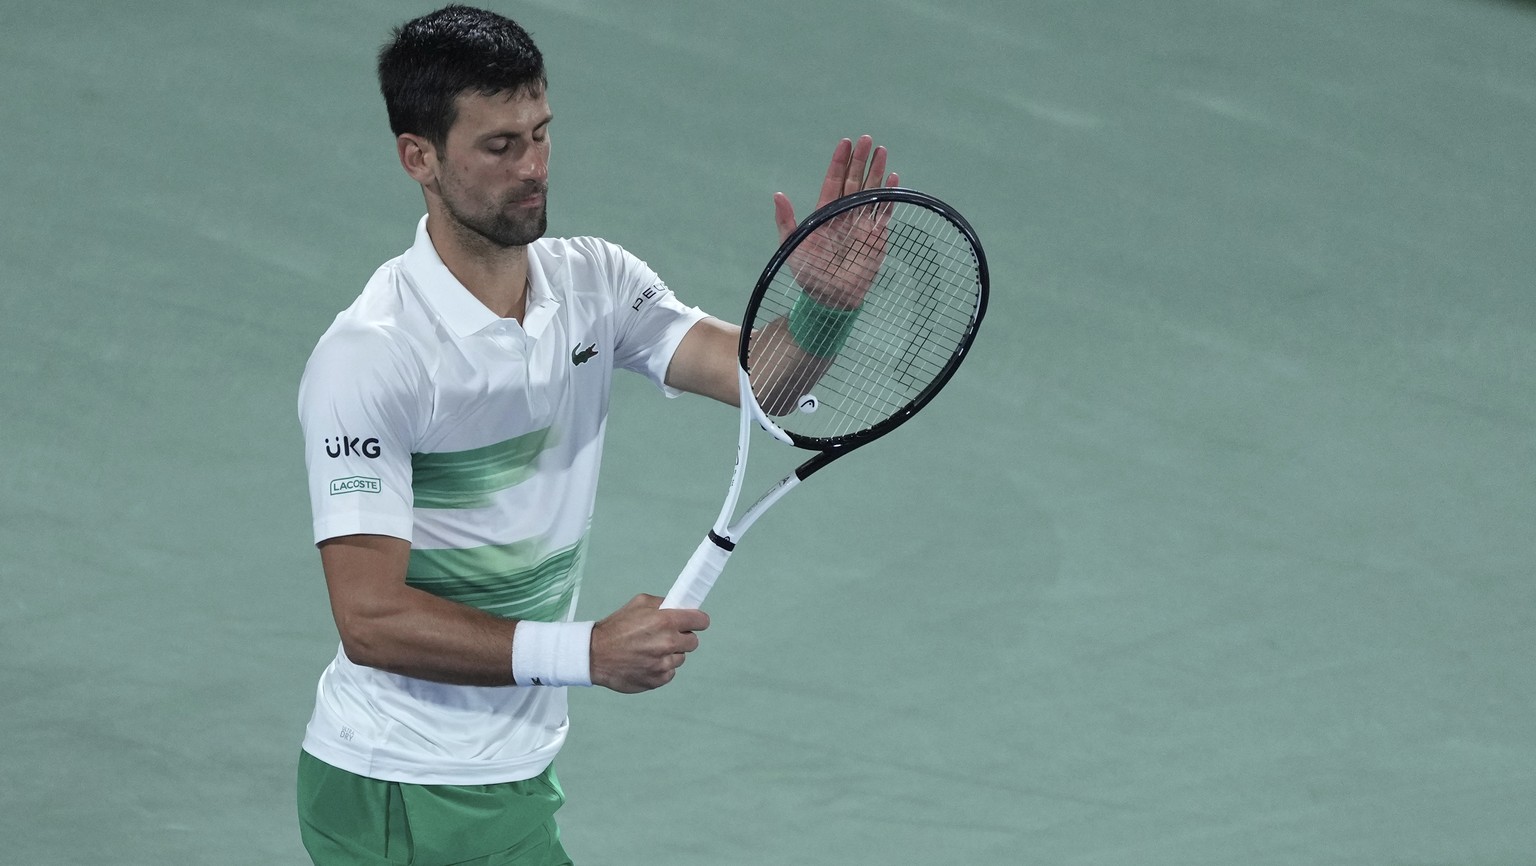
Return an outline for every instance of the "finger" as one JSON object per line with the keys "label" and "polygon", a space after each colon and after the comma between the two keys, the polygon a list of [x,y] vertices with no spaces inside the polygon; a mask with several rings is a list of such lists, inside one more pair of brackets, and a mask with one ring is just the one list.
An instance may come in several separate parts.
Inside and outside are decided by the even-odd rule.
{"label": "finger", "polygon": [[702,611],[695,609],[673,609],[666,612],[671,615],[666,624],[680,632],[693,632],[706,630],[710,625],[710,617]]}
{"label": "finger", "polygon": [[845,175],[844,182],[841,194],[846,195],[859,191],[863,185],[870,153],[873,146],[872,137],[864,135],[853,145],[848,170]]}
{"label": "finger", "polygon": [[818,208],[842,195],[849,168],[849,162],[854,144],[847,138],[841,140],[835,149],[818,198]]}
{"label": "finger", "polygon": [[864,180],[864,189],[878,188],[884,178],[888,154],[885,147],[875,147],[867,175]]}
{"label": "finger", "polygon": [[793,207],[785,193],[779,192],[774,195],[775,222],[777,226],[781,243],[786,239],[796,226],[796,222]]}

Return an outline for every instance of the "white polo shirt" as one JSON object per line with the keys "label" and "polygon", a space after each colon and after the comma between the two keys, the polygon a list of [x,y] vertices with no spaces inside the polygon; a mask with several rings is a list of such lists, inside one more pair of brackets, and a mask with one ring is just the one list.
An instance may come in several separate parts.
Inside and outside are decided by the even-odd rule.
{"label": "white polo shirt", "polygon": [[[382,534],[412,542],[407,584],[506,618],[561,622],[573,619],[595,496],[613,370],[639,371],[670,395],[663,381],[676,346],[704,313],[681,303],[646,264],[617,246],[597,238],[541,239],[528,247],[529,295],[524,322],[499,318],[465,289],[440,261],[421,219],[412,248],[376,271],[357,300],[323,334],[306,367],[299,393],[316,542],[352,534]],[[420,784],[490,784],[531,778],[546,769],[564,741],[568,727],[565,688],[449,686],[355,665],[340,651],[322,675],[303,748],[322,761],[365,777]]]}

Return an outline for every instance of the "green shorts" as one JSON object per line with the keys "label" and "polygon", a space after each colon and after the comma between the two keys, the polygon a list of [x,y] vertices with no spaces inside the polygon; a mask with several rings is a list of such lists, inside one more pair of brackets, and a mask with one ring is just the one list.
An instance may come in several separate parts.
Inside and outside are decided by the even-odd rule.
{"label": "green shorts", "polygon": [[352,864],[419,866],[568,866],[572,863],[562,847],[554,815],[565,799],[552,768],[526,781],[476,786],[416,785],[370,779],[333,767],[301,751],[298,773],[298,810],[303,843],[317,866]]}

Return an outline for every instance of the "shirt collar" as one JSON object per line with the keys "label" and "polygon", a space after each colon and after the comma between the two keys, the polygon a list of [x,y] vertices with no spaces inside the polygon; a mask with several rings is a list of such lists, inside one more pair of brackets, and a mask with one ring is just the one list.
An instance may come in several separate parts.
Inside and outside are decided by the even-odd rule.
{"label": "shirt collar", "polygon": [[[423,215],[417,226],[415,242],[402,258],[405,270],[427,302],[452,332],[460,339],[473,335],[502,320],[457,280],[441,260],[427,231],[427,217]],[[550,279],[558,270],[541,261],[536,244],[528,246],[528,267],[529,293],[525,303],[524,330],[535,339],[552,318],[559,305],[551,290]]]}

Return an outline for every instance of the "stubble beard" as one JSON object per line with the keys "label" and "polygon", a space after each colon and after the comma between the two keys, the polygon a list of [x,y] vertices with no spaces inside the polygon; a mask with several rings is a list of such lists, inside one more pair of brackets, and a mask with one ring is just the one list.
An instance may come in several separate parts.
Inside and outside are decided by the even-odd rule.
{"label": "stubble beard", "polygon": [[[449,197],[444,197],[443,202],[448,214],[461,229],[498,248],[524,247],[543,237],[547,229],[547,185],[539,185],[531,190],[523,190],[521,195],[504,199],[492,213],[483,216],[466,214]],[[535,209],[517,208],[514,202],[535,194],[546,197]]]}

